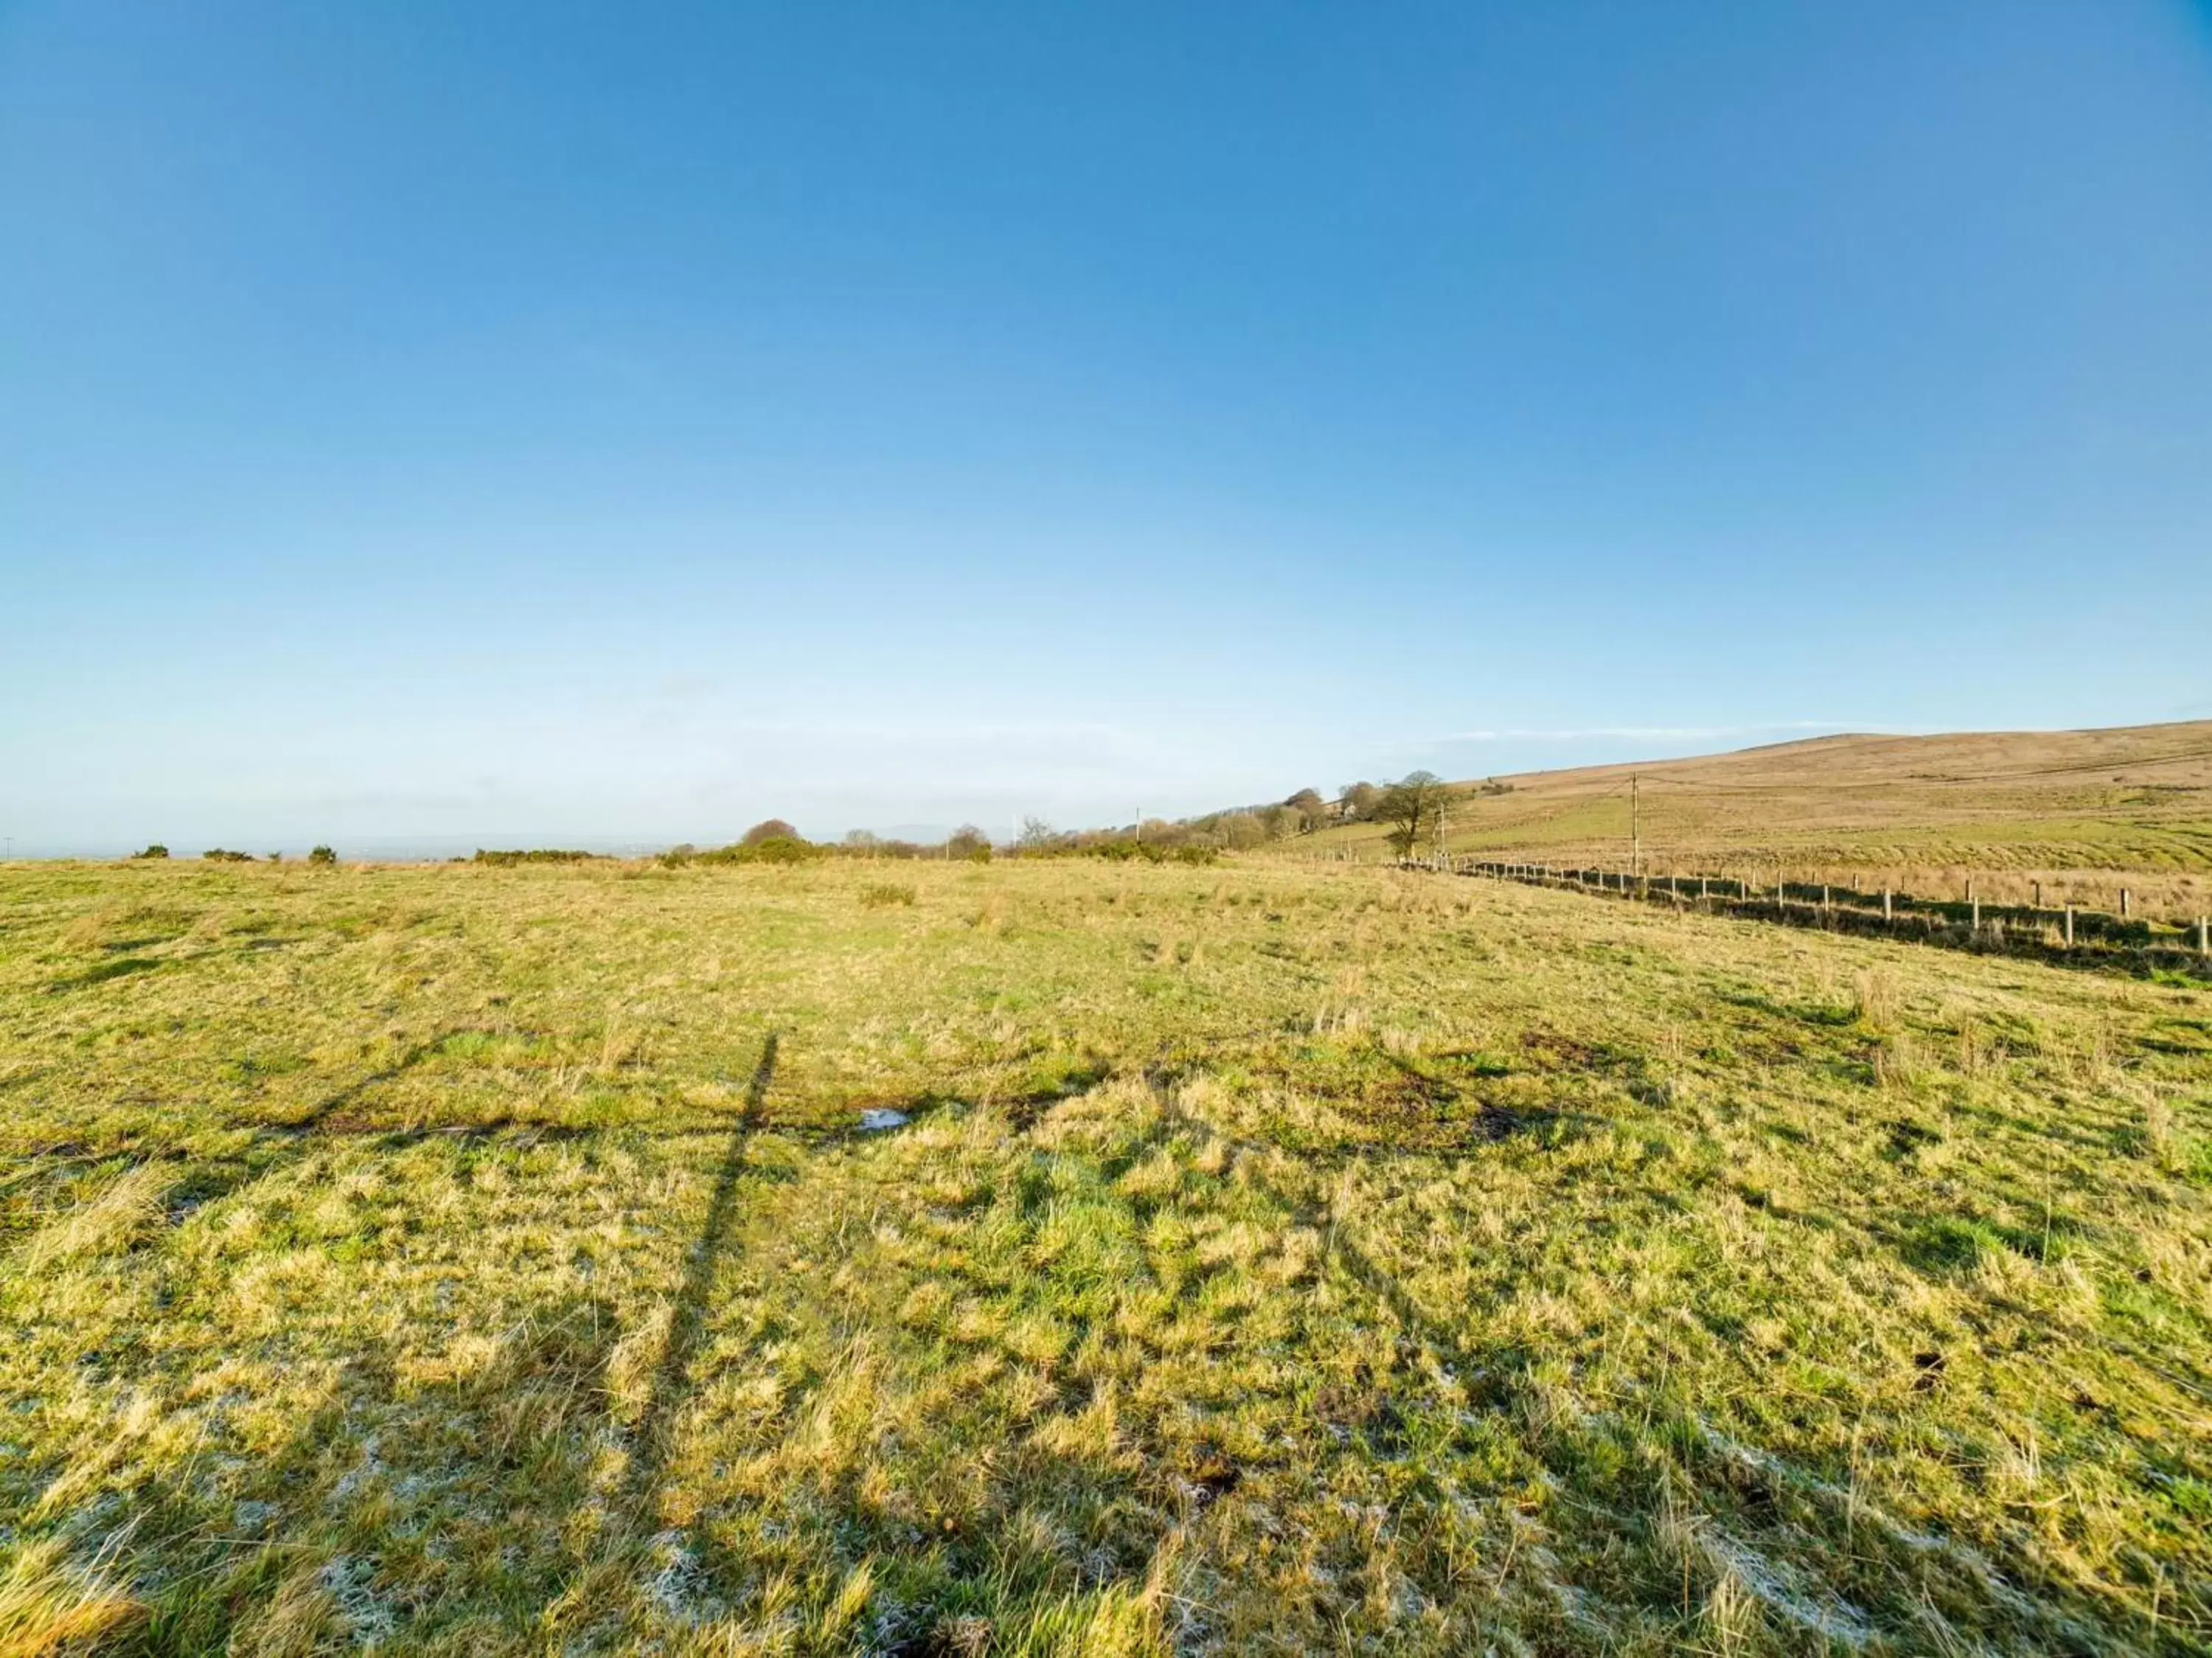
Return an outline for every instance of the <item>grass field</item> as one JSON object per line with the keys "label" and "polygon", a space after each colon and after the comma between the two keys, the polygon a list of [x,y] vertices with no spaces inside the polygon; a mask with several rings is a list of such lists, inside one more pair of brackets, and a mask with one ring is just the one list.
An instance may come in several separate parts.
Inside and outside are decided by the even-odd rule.
{"label": "grass field", "polygon": [[[2192,1653],[2212,1649],[2212,996],[2200,989],[1356,867],[1146,868],[1067,862],[687,869],[12,865],[0,881],[0,1652],[1047,1653]],[[863,1135],[866,1109],[910,1120]]]}
{"label": "grass field", "polygon": [[[1636,775],[1642,844],[1649,867],[1774,881],[1778,866],[1797,879],[1848,878],[1948,899],[1960,894],[1970,874],[1985,899],[2027,903],[2039,878],[2046,901],[2112,911],[2124,884],[2148,911],[2181,921],[2212,911],[2212,721],[2072,732],[1966,734],[1929,737],[1837,736],[1686,759],[1528,774],[1510,778],[1511,792],[1455,798],[1448,821],[1451,850],[1481,856],[1626,867],[1631,830],[1630,777]],[[1300,840],[1300,850],[1382,858],[1386,826],[1363,823]]]}

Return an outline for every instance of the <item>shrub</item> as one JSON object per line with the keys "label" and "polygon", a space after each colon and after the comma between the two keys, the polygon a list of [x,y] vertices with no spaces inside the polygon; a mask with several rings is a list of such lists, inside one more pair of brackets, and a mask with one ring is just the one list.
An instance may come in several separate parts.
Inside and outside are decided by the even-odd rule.
{"label": "shrub", "polygon": [[204,860],[213,862],[245,863],[255,861],[251,854],[219,848],[214,848],[203,852]]}
{"label": "shrub", "polygon": [[792,834],[770,836],[751,844],[749,849],[760,863],[785,864],[802,862],[816,855],[817,849],[802,838]]}
{"label": "shrub", "polygon": [[149,844],[141,851],[131,856],[138,859],[167,859],[171,856],[166,844],[155,843]]}
{"label": "shrub", "polygon": [[752,843],[743,842],[696,854],[690,861],[709,865],[746,863],[792,864],[825,855],[828,850],[796,836],[770,836]]}
{"label": "shrub", "polygon": [[1172,845],[1155,841],[1139,841],[1128,837],[1093,842],[1082,849],[1086,854],[1116,862],[1141,861],[1155,864],[1174,863],[1194,866],[1212,865],[1218,861],[1218,851],[1214,846],[1195,843]]}
{"label": "shrub", "polygon": [[916,888],[910,885],[887,882],[872,884],[862,889],[860,900],[865,907],[873,908],[894,905],[913,905],[917,900]]}
{"label": "shrub", "polygon": [[314,865],[334,865],[337,861],[337,856],[332,848],[326,844],[317,844],[308,854],[308,863]]}
{"label": "shrub", "polygon": [[477,848],[473,862],[497,867],[507,867],[526,863],[570,863],[597,860],[602,856],[581,850],[548,849],[490,850]]}
{"label": "shrub", "polygon": [[991,843],[982,829],[971,824],[963,826],[949,837],[945,845],[946,857],[981,863],[989,863],[992,854]]}

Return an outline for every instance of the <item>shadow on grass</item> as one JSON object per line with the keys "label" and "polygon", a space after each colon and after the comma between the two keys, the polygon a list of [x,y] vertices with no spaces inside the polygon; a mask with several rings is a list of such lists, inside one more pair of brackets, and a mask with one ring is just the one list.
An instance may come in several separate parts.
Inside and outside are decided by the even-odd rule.
{"label": "shadow on grass", "polygon": [[[1893,1639],[1901,1650],[1924,1649],[1929,1632],[1999,1634],[2001,1650],[2100,1650],[2100,1639],[2135,1640],[2146,1653],[2197,1649],[2166,1639],[2155,1618],[2013,1547],[1951,1536],[1937,1524],[1893,1516],[1836,1469],[1796,1463],[1730,1437],[1723,1424],[1732,1414],[1670,1382],[1664,1366],[1612,1398],[1584,1399],[1571,1380],[1546,1375],[1521,1341],[1493,1339],[1477,1321],[1427,1310],[1392,1266],[1361,1245],[1358,1221],[1331,1201],[1326,1179],[1280,1180],[1267,1172],[1266,1148],[1228,1138],[1155,1085],[1164,1120],[1236,1148],[1237,1179],[1295,1224],[1320,1234],[1325,1270],[1340,1274],[1395,1322],[1397,1353],[1380,1345],[1370,1385],[1379,1388],[1407,1362],[1405,1344],[1425,1350],[1463,1386],[1474,1412],[1511,1423],[1566,1506],[1612,1517],[1611,1544],[1596,1552],[1556,1536],[1546,1577],[1638,1606],[1643,1618],[1686,1639],[1701,1633],[1699,1609],[1720,1576],[1729,1576],[1760,1605],[1760,1617],[1804,1650],[1838,1650]],[[2032,1240],[1993,1227],[1936,1224],[1914,1233],[1924,1270],[1954,1272],[1991,1248],[2032,1249]],[[1681,1308],[1719,1338],[1732,1339],[1738,1322],[1719,1308]],[[1667,1541],[1686,1503],[1696,1515],[1688,1546]],[[2179,1472],[2185,1459],[2146,1441],[2146,1460],[2164,1455]],[[1941,1353],[1917,1356],[1926,1392]],[[1388,1429],[1393,1409],[1387,1396],[1370,1415]]]}
{"label": "shadow on grass", "polygon": [[738,1113],[731,1127],[702,1230],[691,1248],[663,1347],[635,1434],[640,1451],[630,1478],[633,1501],[645,1502],[659,1482],[668,1456],[671,1419],[690,1387],[690,1371],[705,1324],[706,1301],[733,1221],[745,1144],[754,1129],[775,1074],[780,1035],[769,1031]]}
{"label": "shadow on grass", "polygon": [[98,963],[78,973],[54,979],[49,983],[49,991],[58,993],[80,989],[126,976],[158,971],[167,964],[159,959],[138,956],[125,956]]}
{"label": "shadow on grass", "polygon": [[393,1081],[441,1051],[461,1030],[446,1030],[407,1049],[396,1061],[349,1084],[316,1102],[304,1116],[286,1122],[267,1125],[269,1131],[280,1138],[300,1139],[324,1127],[331,1119],[371,1091]]}

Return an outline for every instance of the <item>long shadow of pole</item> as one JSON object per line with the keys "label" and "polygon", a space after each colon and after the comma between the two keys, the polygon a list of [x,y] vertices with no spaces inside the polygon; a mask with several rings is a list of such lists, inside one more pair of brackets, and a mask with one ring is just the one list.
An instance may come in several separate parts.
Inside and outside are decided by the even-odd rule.
{"label": "long shadow of pole", "polygon": [[705,1304],[734,1214],[736,1196],[744,1162],[744,1149],[773,1079],[779,1045],[779,1033],[769,1032],[737,1120],[732,1127],[701,1234],[691,1248],[648,1398],[637,1429],[639,1452],[631,1476],[632,1499],[643,1500],[657,1484],[666,1461],[671,1416],[690,1388],[690,1371],[705,1326]]}

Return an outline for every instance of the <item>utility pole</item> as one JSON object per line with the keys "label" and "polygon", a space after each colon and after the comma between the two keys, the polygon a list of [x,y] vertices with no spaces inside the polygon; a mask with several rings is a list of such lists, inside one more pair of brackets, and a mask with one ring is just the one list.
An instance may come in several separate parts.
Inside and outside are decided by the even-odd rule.
{"label": "utility pole", "polygon": [[1632,774],[1632,875],[1640,875],[1640,828],[1638,774]]}

